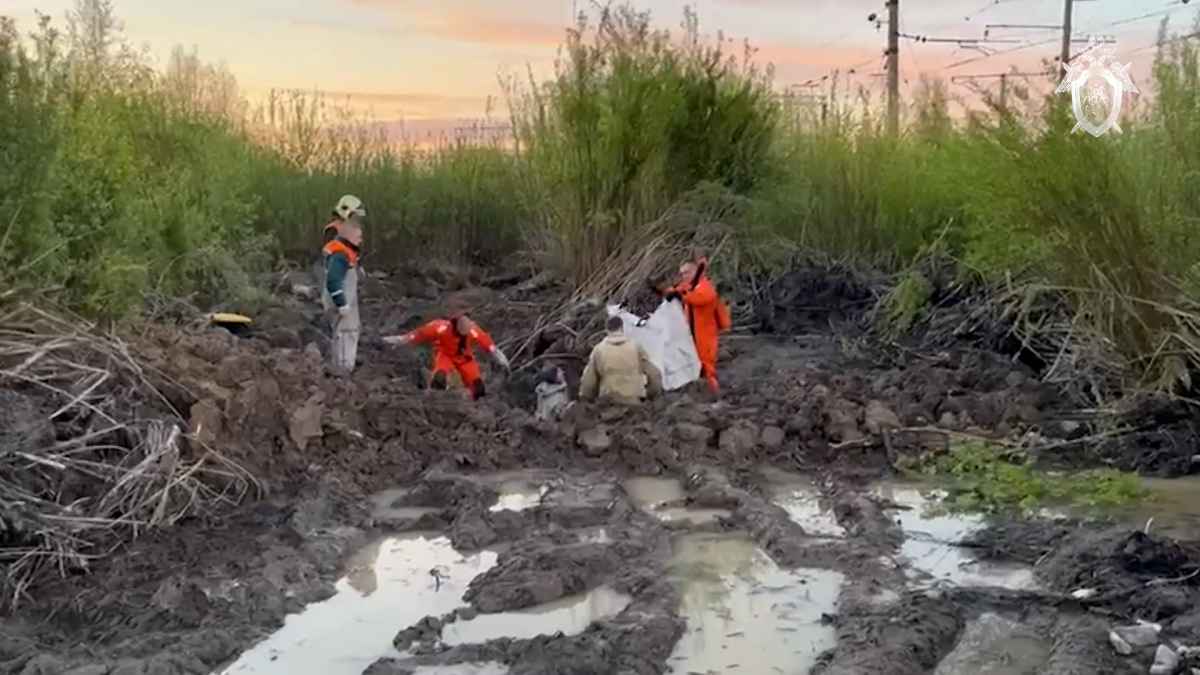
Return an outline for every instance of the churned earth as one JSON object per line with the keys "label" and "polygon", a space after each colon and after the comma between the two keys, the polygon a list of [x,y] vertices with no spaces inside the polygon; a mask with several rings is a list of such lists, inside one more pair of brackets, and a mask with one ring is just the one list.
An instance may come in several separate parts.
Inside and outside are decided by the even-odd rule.
{"label": "churned earth", "polygon": [[[213,328],[145,326],[122,335],[122,343],[160,399],[139,399],[139,415],[178,413],[188,459],[219,457],[253,480],[241,505],[194,511],[172,526],[98,541],[105,554],[38,579],[4,620],[0,638],[0,671],[25,675],[501,673],[657,674],[662,672],[896,674],[1147,672],[1161,644],[1178,654],[1177,672],[1188,666],[1186,646],[1200,644],[1200,553],[1190,544],[1121,526],[1055,521],[984,521],[926,514],[927,495],[892,476],[896,456],[945,444],[951,432],[1003,439],[1034,433],[1049,440],[1047,461],[1080,467],[1084,454],[1070,443],[1089,434],[1060,391],[1041,383],[1038,370],[980,340],[883,359],[860,324],[872,304],[872,289],[850,277],[804,271],[784,277],[759,297],[740,298],[740,328],[721,342],[721,399],[686,390],[626,413],[577,404],[562,421],[540,422],[531,415],[533,373],[545,362],[561,364],[574,381],[598,326],[598,302],[543,320],[558,289],[533,279],[436,280],[416,289],[374,280],[367,284],[362,369],[351,379],[332,378],[323,369],[321,324],[312,305],[294,302],[262,317],[248,337]],[[421,353],[381,348],[375,338],[413,326],[451,307],[468,309],[515,360],[514,374],[488,373],[491,395],[475,404],[458,393],[420,390]],[[1160,475],[1189,473],[1195,448],[1190,410],[1139,408],[1133,433],[1103,449],[1110,464]],[[62,405],[43,392],[15,385],[6,391],[4,451],[31,453],[72,431],[38,422]],[[1153,639],[1119,654],[1108,634],[1141,619],[1163,625]]]}

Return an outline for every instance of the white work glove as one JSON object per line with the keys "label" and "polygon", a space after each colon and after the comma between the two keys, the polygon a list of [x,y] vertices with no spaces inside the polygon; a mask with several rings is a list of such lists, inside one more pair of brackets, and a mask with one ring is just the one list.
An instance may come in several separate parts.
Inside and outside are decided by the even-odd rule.
{"label": "white work glove", "polygon": [[382,342],[386,344],[396,346],[406,344],[409,340],[407,335],[395,335],[393,336],[387,336],[382,338]]}
{"label": "white work glove", "polygon": [[505,369],[510,369],[510,363],[507,357],[499,348],[492,350],[492,354],[498,364]]}
{"label": "white work glove", "polygon": [[352,311],[352,307],[348,304],[341,306],[337,309],[339,315],[343,317],[349,316]]}

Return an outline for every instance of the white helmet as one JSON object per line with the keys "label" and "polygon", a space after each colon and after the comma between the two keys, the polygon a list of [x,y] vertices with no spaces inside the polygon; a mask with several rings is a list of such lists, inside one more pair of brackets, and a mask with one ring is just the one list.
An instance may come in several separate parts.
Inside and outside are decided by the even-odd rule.
{"label": "white helmet", "polygon": [[337,216],[344,220],[354,217],[361,218],[367,216],[360,199],[352,195],[344,195],[338,202],[335,208],[335,212]]}

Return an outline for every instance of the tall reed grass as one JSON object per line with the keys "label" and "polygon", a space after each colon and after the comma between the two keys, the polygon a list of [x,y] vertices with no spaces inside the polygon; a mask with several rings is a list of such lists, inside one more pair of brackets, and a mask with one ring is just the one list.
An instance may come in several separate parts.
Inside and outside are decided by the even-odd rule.
{"label": "tall reed grass", "polygon": [[550,81],[507,81],[513,137],[509,143],[451,146],[432,154],[407,151],[381,135],[379,127],[327,104],[319,97],[284,92],[252,112],[229,73],[177,51],[165,73],[152,72],[120,42],[110,7],[101,0],[79,0],[72,31],[61,35],[46,22],[24,43],[10,21],[0,26],[0,165],[0,265],[6,286],[48,291],[85,313],[116,317],[138,310],[147,291],[189,296],[198,304],[232,304],[254,271],[316,254],[322,224],[339,195],[360,195],[368,207],[368,259],[385,268],[422,260],[500,266],[528,253],[580,283],[596,278],[631,242],[656,240],[649,226],[681,241],[692,234],[662,216],[697,193],[718,194],[704,223],[718,222],[740,251],[767,265],[798,251],[901,272],[933,252],[957,261],[960,274],[979,282],[1053,289],[1070,297],[1079,325],[1102,336],[1135,372],[1182,371],[1200,355],[1192,297],[1200,290],[1200,62],[1194,41],[1176,38],[1159,51],[1145,102],[1123,120],[1124,134],[1073,135],[1066,96],[991,106],[962,121],[950,115],[945,87],[931,81],[907,107],[904,134],[883,134],[874,100],[836,101],[811,115],[779,102],[770,69],[757,65],[751,51],[700,38],[696,16],[687,13],[677,36],[653,29],[648,15],[626,6],[607,10],[564,31],[563,53]]}

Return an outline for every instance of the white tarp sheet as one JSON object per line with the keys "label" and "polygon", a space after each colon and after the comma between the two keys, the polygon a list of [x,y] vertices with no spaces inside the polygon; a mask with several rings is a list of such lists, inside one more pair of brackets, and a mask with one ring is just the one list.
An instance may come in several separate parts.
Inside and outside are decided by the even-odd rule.
{"label": "white tarp sheet", "polygon": [[645,321],[613,304],[608,306],[608,314],[621,316],[626,334],[633,338],[646,352],[650,360],[659,370],[662,375],[664,389],[670,391],[677,390],[698,379],[700,375],[701,366],[681,303],[664,301]]}

